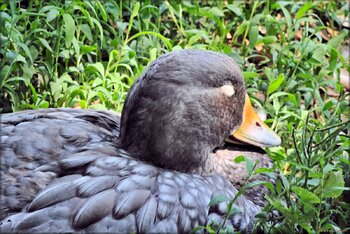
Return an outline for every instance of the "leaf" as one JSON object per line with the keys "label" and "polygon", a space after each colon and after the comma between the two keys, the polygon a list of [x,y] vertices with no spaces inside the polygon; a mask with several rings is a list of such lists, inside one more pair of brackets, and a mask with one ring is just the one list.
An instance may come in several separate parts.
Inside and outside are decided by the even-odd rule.
{"label": "leaf", "polygon": [[276,80],[272,81],[268,87],[267,94],[268,95],[269,95],[278,89],[283,82],[284,80],[284,74],[280,74]]}
{"label": "leaf", "polygon": [[313,229],[314,230],[310,223],[300,222],[299,225],[305,230],[309,233],[313,233]]}
{"label": "leaf", "polygon": [[82,45],[80,48],[80,53],[83,54],[87,54],[93,51],[96,51],[97,47],[96,45],[90,46],[86,45]]}
{"label": "leaf", "polygon": [[249,31],[249,47],[252,48],[255,46],[259,33],[259,31],[258,26],[252,26]]}
{"label": "leaf", "polygon": [[67,14],[63,14],[64,23],[65,27],[65,33],[66,37],[65,38],[65,44],[67,48],[70,47],[71,44],[74,36],[75,30],[75,24],[74,20],[71,15]]}
{"label": "leaf", "polygon": [[280,177],[282,181],[283,185],[286,189],[287,191],[289,189],[290,185],[286,177],[282,172],[280,175]]}
{"label": "leaf", "polygon": [[300,8],[299,9],[297,13],[296,14],[296,19],[299,19],[304,16],[307,11],[312,7],[312,2],[308,2],[305,4]]}
{"label": "leaf", "polygon": [[318,196],[312,192],[308,190],[301,187],[293,186],[292,185],[292,189],[299,198],[303,201],[307,203],[320,203],[320,200]]}
{"label": "leaf", "polygon": [[217,7],[214,7],[210,9],[209,12],[213,14],[215,16],[219,17],[223,17],[224,15],[222,11]]}
{"label": "leaf", "polygon": [[134,6],[131,16],[131,18],[133,18],[137,16],[140,8],[140,4],[141,3],[137,2],[136,3]]}
{"label": "leaf", "polygon": [[226,7],[238,16],[241,17],[242,17],[243,14],[242,13],[241,9],[237,6],[232,4],[228,4]]}
{"label": "leaf", "polygon": [[18,43],[18,44],[25,52],[27,57],[30,59],[31,63],[33,63],[33,59],[29,49],[27,45],[23,43]]}
{"label": "leaf", "polygon": [[275,36],[266,36],[262,38],[262,40],[264,43],[265,44],[270,44],[274,42],[277,42],[277,37]]}
{"label": "leaf", "polygon": [[106,23],[108,19],[108,16],[104,8],[100,2],[101,1],[96,1],[95,4],[99,10],[101,14],[102,18]]}
{"label": "leaf", "polygon": [[[242,211],[236,204],[232,204],[232,205],[230,208],[228,205],[226,210],[227,214],[229,217],[236,214],[242,213]],[[230,209],[231,210],[227,210],[229,207]]]}
{"label": "leaf", "polygon": [[245,157],[242,155],[239,156],[234,159],[234,162],[239,163],[244,162],[245,161]]}
{"label": "leaf", "polygon": [[338,35],[334,37],[330,40],[328,41],[327,45],[330,46],[335,47],[333,48],[338,48],[343,42],[346,36],[348,35],[347,32],[343,32]]}
{"label": "leaf", "polygon": [[247,21],[243,21],[243,23],[241,23],[235,31],[234,38],[236,38],[244,33],[246,29],[249,25],[249,22]]}
{"label": "leaf", "polygon": [[298,105],[296,98],[294,94],[288,93],[288,97],[289,99],[293,104],[293,105],[297,107]]}
{"label": "leaf", "polygon": [[249,188],[250,188],[261,185],[264,185],[268,182],[264,181],[252,181],[254,182],[250,182],[244,185],[244,187],[248,189]]}
{"label": "leaf", "polygon": [[333,104],[332,100],[329,100],[323,107],[323,111],[326,111],[330,109],[333,105]]}
{"label": "leaf", "polygon": [[59,11],[55,8],[51,9],[47,14],[47,18],[46,19],[47,23],[48,23],[56,18],[59,13]]}
{"label": "leaf", "polygon": [[91,18],[91,19],[95,26],[96,25],[99,29],[100,33],[100,38],[99,38],[102,42],[104,39],[103,29],[102,26],[99,21],[94,18]]}
{"label": "leaf", "polygon": [[254,166],[255,165],[251,159],[247,157],[245,157],[246,164],[246,168],[248,176],[251,176],[252,172],[253,172]]}
{"label": "leaf", "polygon": [[242,72],[244,79],[256,78],[259,77],[259,74],[255,72],[248,71],[246,72]]}
{"label": "leaf", "polygon": [[338,51],[333,47],[331,47],[330,52],[329,66],[329,70],[333,72],[335,69],[337,64],[338,56]]}
{"label": "leaf", "polygon": [[138,33],[137,33],[130,37],[127,41],[127,43],[128,43],[138,37],[141,36],[151,34],[149,35],[153,35],[157,37],[163,41],[167,46],[170,51],[172,50],[172,45],[168,39],[159,33],[154,32],[150,31],[143,31]]}
{"label": "leaf", "polygon": [[98,62],[94,64],[90,64],[86,67],[89,68],[93,68],[98,71],[101,76],[104,77],[105,70],[102,64],[103,63]]}
{"label": "leaf", "polygon": [[[326,54],[326,50],[325,45],[321,45],[323,44],[319,45],[318,45],[315,50],[312,51],[312,59],[316,60],[312,62],[318,61],[316,62],[318,63],[325,63],[326,59],[325,58]],[[309,61],[311,61],[310,59]]]}
{"label": "leaf", "polygon": [[153,48],[150,50],[149,57],[150,57],[149,62],[151,62],[156,59],[157,55],[157,50],[158,52],[157,48]]}
{"label": "leaf", "polygon": [[276,3],[279,4],[280,7],[284,15],[285,18],[286,16],[286,20],[288,28],[289,29],[293,28],[292,27],[292,18],[289,13],[289,12],[283,5],[283,4]]}
{"label": "leaf", "polygon": [[82,24],[81,27],[82,33],[83,31],[85,35],[89,41],[93,41],[93,37],[90,26],[87,24]]}
{"label": "leaf", "polygon": [[50,46],[48,42],[44,39],[42,38],[38,38],[42,45],[51,52],[53,52],[53,51]]}
{"label": "leaf", "polygon": [[57,80],[53,82],[52,80],[50,83],[50,88],[54,98],[55,102],[57,102],[61,94],[62,90],[62,85],[60,80]]}
{"label": "leaf", "polygon": [[210,201],[208,205],[210,207],[218,204],[224,201],[228,201],[229,199],[226,195],[222,194],[220,194],[218,195],[213,197]]}
{"label": "leaf", "polygon": [[323,196],[325,197],[332,198],[336,198],[340,196],[345,189],[344,186],[345,184],[342,171],[341,170],[334,172],[332,171],[326,174],[324,181],[324,185],[323,189],[324,191]]}

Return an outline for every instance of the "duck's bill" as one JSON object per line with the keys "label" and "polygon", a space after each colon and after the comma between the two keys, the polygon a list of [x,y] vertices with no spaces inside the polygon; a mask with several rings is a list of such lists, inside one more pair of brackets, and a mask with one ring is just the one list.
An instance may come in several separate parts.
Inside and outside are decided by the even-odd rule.
{"label": "duck's bill", "polygon": [[235,138],[242,142],[261,147],[269,147],[278,146],[281,142],[280,137],[265,124],[258,116],[254,110],[252,106],[248,95],[246,95],[245,103],[243,113],[243,118],[241,126],[231,135]]}

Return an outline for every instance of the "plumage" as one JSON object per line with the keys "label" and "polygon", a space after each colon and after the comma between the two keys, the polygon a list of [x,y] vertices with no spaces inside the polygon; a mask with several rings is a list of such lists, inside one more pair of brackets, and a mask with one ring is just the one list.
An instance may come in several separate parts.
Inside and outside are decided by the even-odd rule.
{"label": "plumage", "polygon": [[[121,118],[113,112],[72,109],[53,109],[33,110],[1,115],[1,191],[0,214],[2,221],[0,227],[2,232],[176,232],[190,232],[195,226],[222,221],[227,208],[228,200],[209,207],[209,201],[219,194],[234,198],[246,175],[244,164],[237,164],[231,159],[243,154],[253,160],[260,159],[259,166],[272,167],[272,162],[261,149],[223,143],[225,139],[238,128],[241,122],[245,94],[244,81],[237,65],[227,56],[212,52],[185,50],[164,55],[151,64],[143,76],[134,83],[127,98]],[[268,190],[262,186],[248,190],[246,195],[237,198],[235,203],[242,211],[230,217],[226,223],[240,230],[250,231],[256,214],[264,204],[263,196]],[[256,174],[250,181],[258,179],[273,180]],[[234,88],[234,92],[226,87],[224,93],[220,87],[230,84]]]}

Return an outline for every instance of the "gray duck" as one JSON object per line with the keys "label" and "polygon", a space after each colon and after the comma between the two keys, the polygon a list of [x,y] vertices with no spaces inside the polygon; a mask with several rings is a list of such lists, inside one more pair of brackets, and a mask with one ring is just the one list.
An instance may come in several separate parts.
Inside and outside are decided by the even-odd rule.
{"label": "gray duck", "polygon": [[[237,64],[228,56],[210,51],[182,50],[163,55],[153,62],[139,79],[132,86],[125,101],[121,117],[112,112],[74,109],[46,109],[25,111],[1,115],[1,201],[0,206],[1,232],[140,232],[173,232],[187,233],[197,226],[223,222],[227,201],[209,207],[209,201],[218,195],[234,198],[247,175],[244,163],[236,163],[232,159],[242,154],[254,161],[259,160],[258,166],[272,167],[273,163],[260,147],[280,145],[280,138],[259,119],[252,108],[244,86],[244,80]],[[264,196],[268,191],[264,186],[256,186],[234,202],[242,211],[229,217],[226,224],[243,231],[250,231],[254,221],[254,217],[264,206]],[[272,180],[261,175],[255,175],[251,180]]]}

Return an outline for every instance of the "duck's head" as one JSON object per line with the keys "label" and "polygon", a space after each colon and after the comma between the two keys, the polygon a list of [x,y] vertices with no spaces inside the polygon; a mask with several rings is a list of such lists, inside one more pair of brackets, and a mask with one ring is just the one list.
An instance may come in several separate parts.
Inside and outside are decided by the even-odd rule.
{"label": "duck's head", "polygon": [[280,138],[266,126],[257,116],[252,108],[245,89],[243,77],[237,64],[228,56],[210,51],[188,50],[182,50],[163,55],[152,63],[147,70],[132,86],[125,102],[121,120],[121,133],[120,138],[121,146],[134,156],[158,166],[185,172],[194,171],[203,171],[207,161],[212,161],[213,157],[217,157],[212,152],[224,142],[230,135],[234,135],[238,140],[259,146],[271,146],[280,144]]}

